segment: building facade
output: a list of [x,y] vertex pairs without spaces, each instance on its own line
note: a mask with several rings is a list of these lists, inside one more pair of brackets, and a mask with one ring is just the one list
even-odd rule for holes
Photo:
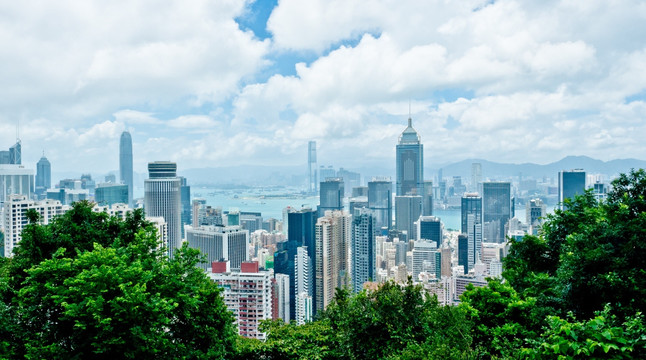
[[412,126],[412,119],[408,118],[408,127],[402,133],[399,138],[399,142],[396,146],[396,196],[411,195],[417,195],[421,196],[423,193],[423,182],[424,178],[423,171],[423,145],[420,137],[416,131]]
[[168,236],[169,242],[168,246],[170,258],[174,255],[175,250],[180,248],[182,239],[181,232],[181,180],[176,175],[176,164],[168,161],[153,162],[148,164],[149,178],[144,181],[144,206],[146,215],[154,217],[158,216],[164,218],[168,227]]

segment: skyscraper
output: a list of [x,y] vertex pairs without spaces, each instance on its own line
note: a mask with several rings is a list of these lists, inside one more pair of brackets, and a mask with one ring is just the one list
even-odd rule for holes
[[418,221],[416,222],[417,226],[417,236],[416,240],[425,240],[432,241],[436,243],[436,247],[441,247],[443,240],[443,232],[441,220],[437,217],[433,216],[420,216]]
[[124,131],[121,135],[120,142],[120,179],[122,183],[128,185],[128,204],[131,208],[133,205],[133,162],[132,139],[130,134],[128,131]]
[[392,224],[392,181],[384,179],[374,179],[368,183],[368,207],[372,210],[375,217],[375,228],[379,231],[384,228],[390,231]]
[[348,270],[349,254],[349,247],[351,240],[351,216],[341,211],[327,211],[324,217],[319,218],[315,226],[316,242],[315,283],[316,294],[315,305],[318,310],[324,309],[332,300],[334,296],[336,288],[347,285]]
[[461,233],[468,233],[467,223],[467,216],[471,214],[475,215],[475,222],[482,224],[482,198],[476,193],[465,193],[461,200]]
[[45,199],[47,190],[51,187],[51,165],[47,158],[43,155],[39,161],[38,160],[37,166],[35,182],[35,191],[39,198],[40,199]]
[[[287,216],[289,227],[286,241],[277,243],[277,250],[274,255],[274,259],[275,263],[274,268],[275,272],[289,275],[290,279],[289,301],[290,309],[289,313],[292,320],[295,320],[296,314],[296,296],[298,295],[296,291],[295,261],[297,253],[299,247],[304,247],[311,261],[312,268],[316,267],[317,259],[315,249],[315,227],[317,216],[316,210],[307,209],[295,210],[289,210]],[[312,286],[312,297],[316,302],[316,286]]]
[[360,292],[365,282],[376,279],[376,265],[375,220],[373,213],[368,209],[358,209],[358,213],[352,221],[352,262],[352,286],[355,293]]
[[495,228],[494,233],[494,238],[486,240],[489,242],[503,243],[505,239],[505,226],[511,217],[511,186],[509,182],[485,182],[483,185],[483,217],[484,222]]
[[424,181],[424,188],[422,196],[423,196],[423,216],[433,216],[433,181]]
[[409,195],[407,196],[395,196],[395,205],[396,229],[400,231],[406,231],[408,239],[413,239],[417,238],[415,222],[418,220],[422,212],[422,197],[418,195],[414,196]]
[[180,177],[181,183],[180,193],[181,201],[181,228],[182,238],[186,237],[185,236],[184,229],[184,225],[192,225],[192,210],[191,201],[190,188],[185,177]]
[[22,165],[21,158],[21,142],[18,138],[16,142],[9,150],[10,164],[18,165]]
[[317,141],[309,141],[308,146],[308,189],[310,194],[315,194],[318,190],[317,167],[316,142]]
[[407,128],[402,133],[399,138],[399,142],[396,147],[396,196],[411,195],[423,195],[423,147],[420,136],[412,126],[412,120],[409,116]]
[[175,250],[181,246],[181,179],[176,176],[176,171],[177,167],[175,163],[166,161],[157,161],[148,164],[149,178],[144,181],[144,207],[147,216],[156,217],[163,217],[168,226],[169,256],[172,257]]
[[558,184],[559,196],[558,200],[562,210],[565,209],[564,201],[568,198],[573,199],[577,195],[581,195],[585,192],[586,178],[586,174],[584,170],[580,169],[576,169],[568,171],[561,171],[558,175]]
[[472,163],[471,174],[471,183],[470,185],[471,191],[475,192],[479,192],[480,191],[480,187],[479,185],[482,181],[482,167],[481,163]]
[[344,186],[343,178],[328,178],[320,183],[320,202],[318,214],[319,217],[324,216],[326,211],[343,210]]

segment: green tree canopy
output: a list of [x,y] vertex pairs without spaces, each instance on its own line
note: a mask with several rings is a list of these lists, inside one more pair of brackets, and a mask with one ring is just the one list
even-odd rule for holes
[[129,214],[125,221],[92,211],[92,204],[80,201],[69,211],[46,226],[37,223],[37,216],[30,215],[34,222],[26,227],[14,257],[3,263],[0,314],[10,314],[10,335],[0,345],[6,357],[55,358],[223,358],[234,351],[236,334],[232,316],[223,303],[219,288],[195,265],[200,259],[199,252],[185,246],[177,252],[173,259],[168,259],[158,244],[154,226],[145,221],[141,209]]

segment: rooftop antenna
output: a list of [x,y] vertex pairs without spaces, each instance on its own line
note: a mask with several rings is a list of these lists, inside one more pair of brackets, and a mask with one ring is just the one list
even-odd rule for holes
[[411,127],[412,127],[412,123],[411,110],[411,100],[409,97],[409,111],[408,126]]
[[19,142],[20,142],[19,132],[20,126],[20,120],[18,117],[17,121],[16,130],[16,141]]

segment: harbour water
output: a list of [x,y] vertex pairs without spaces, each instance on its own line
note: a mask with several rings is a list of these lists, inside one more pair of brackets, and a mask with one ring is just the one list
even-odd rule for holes
[[[226,189],[206,187],[191,187],[191,198],[201,198],[206,200],[207,205],[214,207],[221,207],[224,211],[235,210],[261,213],[264,219],[273,218],[282,220],[283,210],[289,206],[298,209],[305,207],[316,209],[319,202],[319,196],[310,196],[302,194],[299,189],[282,187],[272,188]],[[461,218],[460,209],[435,209],[433,214],[441,219],[446,230],[460,230]],[[516,210],[515,216],[524,223],[525,217],[525,207]]]

